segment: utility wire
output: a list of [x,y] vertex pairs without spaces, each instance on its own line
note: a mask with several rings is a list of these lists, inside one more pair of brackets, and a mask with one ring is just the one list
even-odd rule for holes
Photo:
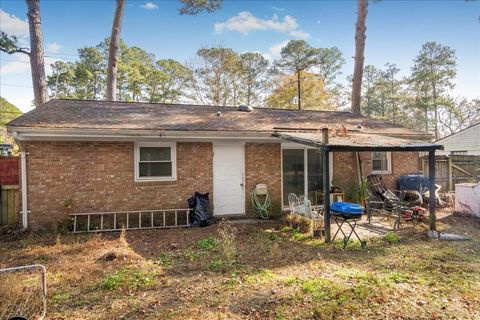
[[7,86],[14,87],[18,87],[33,88],[33,86],[24,85],[16,84],[10,84],[0,83],[0,86]]

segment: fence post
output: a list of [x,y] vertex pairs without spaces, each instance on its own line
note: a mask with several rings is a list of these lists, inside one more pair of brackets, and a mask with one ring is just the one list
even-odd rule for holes
[[435,155],[435,150],[431,150],[428,157],[429,163],[429,210],[430,230],[436,230],[436,203],[435,192],[436,188],[435,183],[436,178],[435,171],[435,166],[436,162]]
[[451,155],[449,156],[448,157],[448,191],[453,191],[453,169],[452,165],[453,160]]

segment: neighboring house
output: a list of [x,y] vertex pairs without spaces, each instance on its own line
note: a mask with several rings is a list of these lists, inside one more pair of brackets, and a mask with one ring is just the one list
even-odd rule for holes
[[[52,100],[8,123],[8,129],[21,148],[25,161],[26,180],[24,184],[26,195],[23,199],[23,210],[28,212],[28,225],[33,228],[48,227],[66,217],[65,203],[72,207],[73,212],[109,212],[174,208],[187,208],[186,199],[195,191],[210,192],[213,214],[219,216],[252,215],[250,194],[257,183],[267,183],[274,212],[278,213],[288,205],[288,193],[306,194],[314,205],[320,203],[324,176],[321,153],[317,149],[279,139],[271,135],[275,132],[315,132],[326,127],[332,132],[354,132],[367,141],[376,139],[375,135],[428,141],[432,135],[368,117],[354,115],[348,112],[316,111],[302,111],[260,108],[250,112],[231,107],[68,100]],[[395,187],[398,176],[419,171],[418,152],[360,152],[363,177],[373,172],[383,174],[388,186]],[[356,159],[354,152],[331,152],[329,176],[334,185],[344,189],[346,196],[357,182]]]
[[436,155],[449,155],[453,154],[458,155],[471,155],[480,156],[480,122],[471,126],[460,131],[438,140],[437,142],[445,146],[443,151],[438,151]]

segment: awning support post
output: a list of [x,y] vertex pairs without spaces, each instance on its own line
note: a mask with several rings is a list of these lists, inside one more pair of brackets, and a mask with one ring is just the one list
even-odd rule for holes
[[435,198],[436,192],[436,187],[435,182],[436,184],[435,177],[436,179],[435,170],[435,150],[430,150],[429,153],[429,184],[430,182],[429,189],[429,214],[430,226],[430,230],[435,231],[436,229],[436,196]]
[[330,244],[331,240],[330,215],[330,174],[329,151],[327,146],[328,144],[328,128],[324,128],[322,131],[323,135],[323,143],[326,147],[322,150],[323,158],[323,193],[324,197],[323,201],[324,209],[324,228],[325,242]]

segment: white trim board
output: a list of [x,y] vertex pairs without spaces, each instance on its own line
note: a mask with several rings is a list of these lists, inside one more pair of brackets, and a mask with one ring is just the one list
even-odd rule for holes
[[[164,181],[176,181],[177,177],[177,163],[176,150],[177,150],[175,142],[138,142],[134,144],[134,174],[135,174],[134,178],[135,182],[141,182]],[[140,177],[139,174],[140,147],[170,147],[171,149],[172,175],[171,177]]]

